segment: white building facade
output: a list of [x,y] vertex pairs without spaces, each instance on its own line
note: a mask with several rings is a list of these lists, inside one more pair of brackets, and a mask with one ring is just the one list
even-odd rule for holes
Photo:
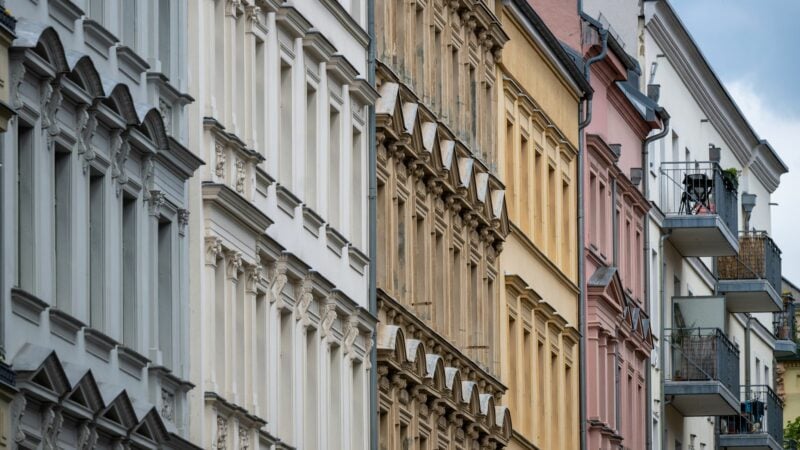
[[191,182],[190,252],[191,344],[191,381],[198,387],[190,393],[191,440],[206,448],[368,449],[370,424],[369,404],[370,352],[375,319],[368,311],[367,204],[368,110],[377,95],[367,82],[366,4],[365,0],[277,1],[198,0],[188,3],[188,42],[189,91],[195,102],[188,107],[188,142],[205,164]]
[[186,8],[186,1],[13,0],[5,3],[19,20],[10,56],[12,108],[17,112],[2,140],[2,256],[3,284],[0,288],[6,359],[16,373],[18,393],[12,407],[11,448],[197,448],[188,442],[189,340],[188,216],[188,180],[203,162],[186,148],[184,107],[188,102],[182,47],[186,39],[178,26]]

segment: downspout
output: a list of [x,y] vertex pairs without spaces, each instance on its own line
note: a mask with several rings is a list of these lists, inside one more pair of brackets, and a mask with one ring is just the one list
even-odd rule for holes
[[[375,104],[369,106],[368,119],[369,158],[368,169],[369,185],[368,190],[369,240],[369,271],[368,290],[369,312],[376,318],[378,314],[376,291],[377,249],[377,175],[377,161]],[[369,449],[378,450],[378,400],[377,377],[377,325],[372,337],[371,352],[369,356],[371,367],[369,380],[370,442]],[[376,67],[376,53],[374,13],[375,7],[374,0],[367,0],[367,30],[369,38],[368,53],[368,83],[374,87],[376,83],[375,71]]]
[[[579,375],[581,391],[579,406],[580,432],[580,450],[587,450],[587,411],[585,389],[586,385],[586,330],[584,330],[586,318],[585,261],[584,253],[585,249],[584,199],[584,135],[583,131],[591,121],[592,112],[591,93],[586,98],[585,107],[586,117],[579,122],[578,147],[578,193],[577,198],[578,240],[578,284],[579,288],[578,325],[580,333],[579,351],[580,367]],[[590,66],[604,58],[607,53],[608,31],[604,29],[599,29],[602,43],[601,52],[597,55],[588,59],[584,65],[584,76],[587,82],[590,83]],[[583,102],[579,106],[579,121],[583,115],[584,109]]]
[[[650,202],[649,195],[649,178],[648,174],[649,162],[649,144],[653,142],[661,139],[667,135],[669,131],[670,116],[662,107],[660,113],[662,118],[663,124],[662,130],[655,135],[646,138],[642,144],[642,155],[641,157],[643,173],[642,180],[642,192],[647,201]],[[648,278],[644,283],[644,295],[646,311],[650,316],[650,260],[649,217],[649,210],[647,216],[647,223],[644,224],[646,228],[644,234],[644,272]],[[646,450],[652,450],[653,431],[651,422],[652,416],[652,370],[646,370],[646,383],[647,395],[646,416],[649,420],[646,424]],[[663,338],[662,334],[659,339]]]
[[[665,344],[666,340],[664,336],[665,326],[666,302],[665,278],[666,268],[666,260],[664,252],[664,242],[672,235],[670,230],[661,235],[659,245],[659,255],[661,260],[659,282],[660,280],[660,307],[659,330],[659,344],[660,346],[659,359],[661,395],[663,396],[663,388],[665,384]],[[660,423],[663,428],[665,417],[665,410],[666,398],[664,397],[660,403]],[[662,432],[662,449],[667,449],[666,434]]]
[[745,334],[744,350],[745,370],[745,388],[748,393],[750,388],[751,382],[751,366],[750,362],[751,346],[751,332],[752,334],[751,320],[754,318],[748,314],[747,314]]
[[617,181],[615,177],[611,181],[611,195],[612,199],[611,203],[612,233],[612,261],[613,267],[619,270],[619,241],[620,237],[619,228],[619,221],[616,213],[617,201]]

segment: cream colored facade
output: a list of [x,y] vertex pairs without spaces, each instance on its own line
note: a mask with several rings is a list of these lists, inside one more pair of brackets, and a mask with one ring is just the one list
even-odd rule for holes
[[497,259],[508,231],[504,190],[493,169],[496,132],[493,119],[499,90],[495,82],[495,62],[506,39],[494,12],[499,2],[398,1],[379,0],[375,3],[378,65],[377,84],[380,97],[376,105],[377,134],[378,280],[379,319],[378,334],[378,428],[380,449],[492,449],[505,447],[511,434],[511,420],[501,398],[506,389],[498,377],[500,352],[498,299],[502,280]]
[[497,71],[497,81],[503,92],[498,98],[498,166],[506,187],[511,231],[500,259],[500,270],[504,279],[499,300],[502,356],[501,361],[501,378],[509,385],[506,400],[513,418],[514,432],[509,448],[544,449],[577,449],[579,445],[579,359],[577,253],[576,213],[577,209],[577,160],[578,106],[583,92],[570,75],[563,50],[548,45],[526,2],[506,2],[500,16],[503,26],[510,38]]
[[371,418],[369,411],[370,354],[375,318],[367,312],[367,111],[377,95],[367,82],[367,37],[364,0],[300,2],[201,0],[188,2],[188,63],[190,74],[189,140],[191,147],[206,163],[191,182],[190,349],[192,356],[191,379],[197,387],[191,393],[189,405],[191,439],[207,449],[368,449]]

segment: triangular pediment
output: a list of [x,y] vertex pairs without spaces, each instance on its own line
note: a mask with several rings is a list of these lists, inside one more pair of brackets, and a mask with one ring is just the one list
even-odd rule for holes
[[610,305],[614,307],[617,313],[623,313],[625,308],[625,296],[618,269],[612,266],[600,266],[590,278],[588,282],[588,289],[590,293],[604,297],[609,300]]

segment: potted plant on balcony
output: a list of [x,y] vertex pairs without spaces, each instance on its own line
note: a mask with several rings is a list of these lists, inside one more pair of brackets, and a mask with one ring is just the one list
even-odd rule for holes
[[723,184],[728,191],[738,191],[739,181],[739,177],[741,173],[738,169],[734,168],[729,168],[722,171],[721,173]]

